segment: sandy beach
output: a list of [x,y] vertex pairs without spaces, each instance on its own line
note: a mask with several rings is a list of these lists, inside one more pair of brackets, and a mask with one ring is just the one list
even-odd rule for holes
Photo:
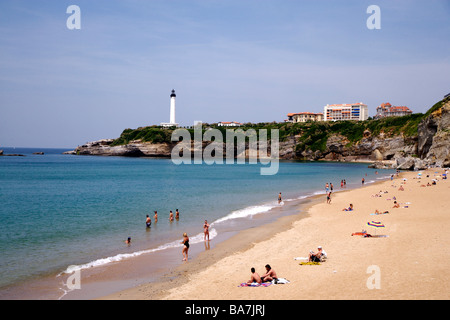
[[[324,300],[349,299],[450,299],[450,277],[447,271],[450,261],[449,243],[450,235],[446,232],[450,224],[449,200],[450,182],[442,179],[443,169],[430,169],[422,172],[420,180],[417,172],[404,172],[392,180],[371,184],[356,189],[334,193],[331,198],[331,203],[327,204],[325,195],[314,197],[302,214],[282,218],[272,224],[244,231],[184,264],[160,282],[146,284],[108,296],[101,299],[143,300],[150,299],[179,300],[185,299],[212,300],[266,300],[270,299],[289,300],[316,299]],[[239,287],[240,283],[250,280],[250,268],[254,267],[259,274],[265,273],[265,264],[270,264],[280,277],[290,281],[286,284],[273,284],[267,287]],[[319,265],[301,265],[297,257],[307,257],[310,250],[316,251],[319,244],[327,253],[328,259]],[[374,229],[366,224],[371,221],[384,223],[385,228]],[[351,234],[364,230],[377,237],[364,237]],[[341,211],[351,203],[355,211]],[[437,180],[436,185],[427,186],[433,179]],[[394,196],[400,208],[394,208]],[[376,215],[375,210],[389,213]]]

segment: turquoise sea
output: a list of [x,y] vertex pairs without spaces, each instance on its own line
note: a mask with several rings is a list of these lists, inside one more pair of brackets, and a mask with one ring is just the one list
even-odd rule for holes
[[[367,164],[326,162],[301,162],[281,161],[278,174],[271,176],[260,176],[260,165],[242,164],[206,165],[176,165],[169,159],[82,156],[62,155],[63,149],[45,149],[3,148],[5,153],[21,153],[25,157],[0,157],[0,289],[39,277],[103,265],[138,255],[161,251],[178,246],[184,232],[190,234],[191,244],[203,242],[202,226],[206,218],[211,225],[211,239],[226,230],[238,230],[251,227],[255,217],[269,214],[269,210],[278,206],[277,198],[280,191],[285,203],[309,197],[316,194],[325,194],[325,183],[333,183],[335,191],[341,191],[340,182],[345,178],[348,188],[360,187],[363,176],[368,183],[389,177],[393,170],[381,170],[378,175]],[[181,212],[179,221],[169,222],[169,210]],[[133,252],[124,246],[124,240],[131,236],[133,243]],[[145,228],[145,218],[148,213],[152,219],[151,229]],[[158,211],[158,223],[153,222],[154,210]],[[37,151],[43,151],[45,155],[33,155]]]

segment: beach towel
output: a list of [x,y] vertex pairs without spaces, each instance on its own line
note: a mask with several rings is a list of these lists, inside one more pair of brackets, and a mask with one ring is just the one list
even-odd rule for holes
[[320,265],[320,262],[300,262],[299,265]]
[[285,284],[290,283],[290,281],[284,278],[277,278],[277,280],[272,280],[272,284]]
[[256,282],[252,282],[254,283],[242,283],[237,287],[267,287],[271,285],[273,283],[269,282],[265,282],[260,284]]

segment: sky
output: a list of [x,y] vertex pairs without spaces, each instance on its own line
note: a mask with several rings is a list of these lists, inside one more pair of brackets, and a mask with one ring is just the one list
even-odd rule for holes
[[[0,0],[0,147],[74,148],[89,141],[119,137],[123,130],[169,122],[170,90],[176,89],[176,121],[183,126],[192,126],[195,120],[210,123],[222,121],[255,122],[283,122],[288,112],[322,112],[326,104],[363,102],[368,105],[370,116],[375,115],[377,106],[387,101],[394,105],[406,105],[415,112],[425,112],[450,91],[450,0],[341,0],[112,0]],[[380,29],[368,29],[367,22],[375,12],[366,12],[371,4],[380,8]],[[69,29],[66,21],[72,22],[72,11],[66,13],[70,4],[80,7],[80,29]]]

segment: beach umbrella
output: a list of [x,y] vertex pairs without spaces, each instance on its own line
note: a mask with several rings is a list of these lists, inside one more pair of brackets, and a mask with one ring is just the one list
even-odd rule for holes
[[370,221],[372,222],[368,222],[367,225],[376,229],[383,228],[385,228],[385,225],[380,222],[374,221]]

